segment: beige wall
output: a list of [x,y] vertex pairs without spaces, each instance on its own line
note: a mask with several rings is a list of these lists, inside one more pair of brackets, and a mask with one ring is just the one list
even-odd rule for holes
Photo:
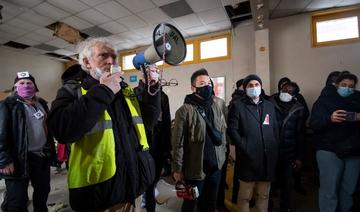
[[[237,80],[244,77],[248,74],[254,72],[255,63],[254,56],[255,55],[254,48],[254,31],[252,25],[238,27],[232,31],[232,60],[227,60],[216,62],[210,62],[199,64],[176,66],[165,68],[163,75],[166,80],[173,78],[178,79],[179,85],[175,87],[164,87],[164,91],[168,94],[170,103],[170,110],[173,118],[176,111],[183,103],[185,95],[191,93],[190,78],[192,73],[196,70],[202,68],[207,69],[211,77],[225,76],[226,92],[226,102],[230,101],[233,90],[233,86]],[[134,75],[141,76],[140,72],[125,73],[125,80],[128,81],[130,75]],[[131,85],[136,87],[137,83]]]
[[270,21],[270,63],[272,91],[277,90],[277,82],[281,77],[286,76],[299,84],[302,93],[306,99],[310,107],[319,95],[320,91],[324,86],[327,75],[332,71],[337,70],[348,70],[360,77],[360,63],[359,59],[360,51],[360,43],[333,46],[329,47],[311,48],[310,19],[311,17],[308,13],[303,15],[293,16],[286,18],[278,19]]
[[59,87],[60,87],[61,83],[60,77],[64,69],[63,63],[49,59],[48,57],[23,54],[16,51],[1,47],[0,50],[0,62],[1,66],[0,71],[1,76],[0,79],[0,91],[11,89],[17,72],[22,71],[29,71],[33,75],[36,80],[36,83],[40,91],[37,95],[45,99],[50,102],[55,98],[56,92]]

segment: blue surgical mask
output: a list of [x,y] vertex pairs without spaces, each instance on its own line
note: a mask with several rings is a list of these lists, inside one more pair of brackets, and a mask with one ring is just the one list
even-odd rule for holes
[[249,96],[251,98],[255,98],[260,96],[261,92],[261,88],[259,85],[258,87],[248,88],[247,87],[246,92],[247,96]]
[[196,93],[204,99],[208,99],[212,96],[213,90],[212,91],[212,86],[208,85],[200,87],[196,87]]
[[353,88],[347,87],[338,87],[337,91],[339,95],[343,97],[347,97],[351,95],[353,92]]
[[96,70],[95,74],[98,79],[100,79],[104,72],[103,70],[97,67],[96,66]]

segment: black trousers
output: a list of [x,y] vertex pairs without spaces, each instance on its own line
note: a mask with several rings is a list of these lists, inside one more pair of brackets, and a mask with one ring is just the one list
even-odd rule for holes
[[5,179],[6,189],[6,196],[5,201],[2,205],[2,208],[7,212],[27,212],[28,191],[28,187],[30,180],[34,190],[33,195],[33,204],[34,212],[47,212],[47,201],[48,195],[50,191],[50,168],[49,163],[47,159],[31,153],[30,152],[28,156],[29,166],[29,177],[20,179]]
[[197,187],[199,191],[199,198],[195,200],[187,200],[185,199],[182,205],[181,211],[184,212],[194,212],[197,205],[197,211],[203,212],[215,212],[217,199],[218,190],[221,177],[221,170],[218,170],[210,174],[207,174],[204,180],[199,181],[191,180],[186,180],[186,184],[187,183],[193,186],[197,186]]
[[221,177],[219,185],[217,200],[217,206],[224,207],[225,207],[225,201],[224,203],[225,198],[226,180],[227,171],[228,159],[230,151],[229,145],[226,145],[227,149],[225,161],[222,168],[221,173]]

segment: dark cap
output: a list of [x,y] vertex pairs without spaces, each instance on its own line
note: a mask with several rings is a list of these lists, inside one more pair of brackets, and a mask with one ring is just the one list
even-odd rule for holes
[[243,86],[244,90],[246,89],[247,85],[251,80],[255,80],[259,82],[261,85],[262,87],[262,82],[259,76],[258,76],[254,74],[251,74],[249,75],[245,78],[243,82]]
[[[35,78],[28,72],[18,72],[13,84],[15,85],[19,80],[26,79],[31,80],[33,83],[37,92],[39,91],[37,86],[35,82]],[[14,86],[13,89],[14,91]]]

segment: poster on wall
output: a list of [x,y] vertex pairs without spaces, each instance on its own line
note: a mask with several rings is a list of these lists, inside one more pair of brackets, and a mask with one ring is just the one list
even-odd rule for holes
[[215,77],[210,79],[212,80],[214,84],[214,89],[213,87],[216,96],[223,99],[225,102],[225,77]]

